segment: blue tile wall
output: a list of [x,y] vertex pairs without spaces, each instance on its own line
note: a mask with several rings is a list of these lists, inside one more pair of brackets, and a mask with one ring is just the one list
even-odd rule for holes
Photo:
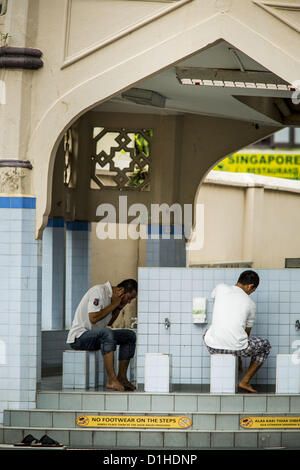
[[40,247],[40,242],[35,239],[35,199],[26,197],[0,197],[0,385],[0,424],[2,420],[3,408],[29,408],[35,406],[36,384],[40,374],[40,352],[41,343],[40,334],[41,330],[40,317],[41,264]]
[[91,286],[91,235],[90,224],[83,222],[68,222],[66,228],[66,273],[65,310],[66,328],[70,328],[77,307],[82,297]]
[[[146,241],[146,265],[150,267],[154,267],[158,266],[163,267],[171,266],[184,267],[186,266],[186,243],[183,234],[183,226],[162,226],[148,225],[148,237]],[[169,238],[163,238],[167,236]]]
[[[203,335],[210,322],[213,306],[213,301],[210,297],[211,291],[219,283],[235,284],[239,275],[244,269],[219,269],[149,267],[139,268],[138,323],[137,362],[137,383],[143,383],[144,377],[144,353],[149,352],[158,352],[172,354],[172,371],[173,383],[184,384],[209,384],[209,354],[203,342]],[[300,269],[257,269],[260,279],[260,285],[256,292],[251,296],[257,306],[256,322],[250,334],[269,338],[272,348],[270,356],[254,378],[252,383],[267,384],[275,384],[276,376],[276,354],[293,353],[300,345],[300,331],[296,331],[295,326],[296,319],[300,321]],[[192,300],[194,296],[207,297],[207,314],[208,324],[192,324]],[[167,330],[164,325],[165,318],[169,319],[172,325]],[[250,359],[244,359],[244,366],[247,367]]]
[[42,249],[43,266],[42,275],[42,326],[43,330],[62,329],[64,324],[64,263],[64,220],[57,218],[51,218],[43,232]]
[[0,197],[0,208],[22,208],[35,209],[36,207],[36,199],[32,197]]

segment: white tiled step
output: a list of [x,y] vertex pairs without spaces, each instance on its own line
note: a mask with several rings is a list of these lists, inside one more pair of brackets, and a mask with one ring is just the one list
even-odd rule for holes
[[81,429],[77,430],[63,429],[34,428],[26,429],[18,427],[4,427],[0,429],[0,441],[4,444],[11,444],[21,441],[29,432],[38,439],[42,437],[45,433],[69,448],[120,449],[206,449],[214,448],[217,449],[226,448],[230,449],[234,448],[239,449],[273,448],[283,447],[291,449],[299,448],[300,439],[299,432],[290,430],[284,431],[269,431],[259,432],[250,430],[230,431],[208,431],[138,430],[93,430]]
[[[49,429],[53,428],[58,429],[62,428],[75,429],[83,429],[76,425],[76,420],[79,416],[86,415],[102,415],[109,416],[114,415],[129,416],[133,415],[152,416],[157,416],[159,413],[140,413],[113,411],[98,411],[87,410],[78,411],[48,410],[35,409],[31,410],[4,410],[4,426],[29,428],[44,427]],[[216,430],[225,431],[223,430],[232,431],[241,430],[240,423],[241,418],[249,416],[261,417],[288,416],[300,416],[300,411],[297,413],[277,413],[279,412],[267,413],[249,412],[248,414],[237,412],[193,412],[195,413],[177,412],[161,413],[158,415],[167,417],[178,416],[184,416],[192,419],[192,426],[187,430],[207,431]],[[299,443],[300,441],[300,433],[299,435]]]
[[155,413],[182,412],[186,413],[195,412],[239,412],[243,413],[258,412],[276,412],[281,413],[300,412],[300,395],[290,395],[260,394],[254,395],[244,394],[222,395],[175,393],[164,394],[137,392],[130,393],[104,392],[84,392],[74,391],[70,392],[46,391],[42,391],[37,394],[37,402],[36,407],[41,409],[66,410],[93,410],[144,413],[150,412]]

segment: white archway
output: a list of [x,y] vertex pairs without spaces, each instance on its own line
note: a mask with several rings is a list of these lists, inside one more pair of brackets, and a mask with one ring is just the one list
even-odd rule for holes
[[[290,83],[299,78],[300,69],[298,61],[279,46],[271,42],[253,29],[230,16],[219,13],[203,22],[197,22],[193,28],[178,31],[167,39],[155,45],[151,49],[141,50],[139,54],[118,63],[113,67],[94,75],[72,87],[55,101],[44,113],[42,118],[31,136],[28,151],[28,159],[34,163],[33,180],[34,191],[37,197],[36,224],[36,235],[40,237],[50,211],[53,168],[57,149],[64,132],[78,117],[96,105],[108,99],[148,77],[190,56],[221,39],[225,40],[274,73]],[[140,65],[137,69],[136,62],[138,57]],[[43,157],[39,157],[42,151]]]

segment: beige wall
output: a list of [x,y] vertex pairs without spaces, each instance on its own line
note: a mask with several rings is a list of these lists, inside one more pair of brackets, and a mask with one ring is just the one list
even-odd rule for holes
[[131,239],[123,240],[100,240],[97,236],[96,232],[97,224],[93,222],[92,227],[92,273],[91,271],[92,282],[96,284],[103,283],[109,280],[115,285],[127,278],[137,278],[137,273],[138,261],[140,257],[139,250],[140,241]]
[[259,265],[256,267],[284,267],[285,263],[285,258],[300,258],[300,240],[299,236],[300,228],[300,212],[299,208],[300,198],[300,194],[296,194],[285,192],[278,193],[270,190],[265,190],[264,195],[264,211],[263,226],[263,239],[261,245],[261,253]]
[[205,215],[204,220],[204,245],[201,251],[190,252],[188,260],[190,265],[197,265],[206,263],[251,262],[253,268],[285,268],[285,258],[295,258],[300,257],[300,242],[299,238],[300,222],[300,213],[299,209],[300,197],[300,182],[292,182],[296,187],[292,190],[276,189],[279,179],[270,177],[269,182],[274,181],[274,188],[265,187],[259,181],[255,184],[249,185],[231,186],[227,184],[214,184],[204,183],[199,191],[197,202],[204,204]]
[[[114,285],[116,285],[125,279],[132,278],[137,280],[137,276],[138,266],[145,266],[145,245],[142,241],[129,239],[125,240],[100,240],[97,236],[97,223],[92,223],[92,252],[91,275],[92,285],[101,284],[109,280]],[[132,318],[136,316],[137,308],[135,299],[130,305],[126,306],[119,316],[114,325],[117,327],[129,327],[132,322]]]
[[193,264],[210,263],[215,262],[241,259],[242,246],[243,242],[243,229],[242,220],[244,208],[244,192],[242,188],[226,187],[219,185],[203,184],[198,194],[197,203],[204,205],[204,245],[203,250],[190,252],[189,259]]

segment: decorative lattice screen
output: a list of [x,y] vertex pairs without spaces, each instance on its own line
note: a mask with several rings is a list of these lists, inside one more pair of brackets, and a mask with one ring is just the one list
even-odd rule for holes
[[92,146],[91,187],[95,189],[114,188],[120,190],[124,189],[143,190],[149,190],[151,158],[150,153],[151,141],[153,134],[152,130],[141,129],[137,130],[104,128],[105,127],[93,127],[92,142]]

